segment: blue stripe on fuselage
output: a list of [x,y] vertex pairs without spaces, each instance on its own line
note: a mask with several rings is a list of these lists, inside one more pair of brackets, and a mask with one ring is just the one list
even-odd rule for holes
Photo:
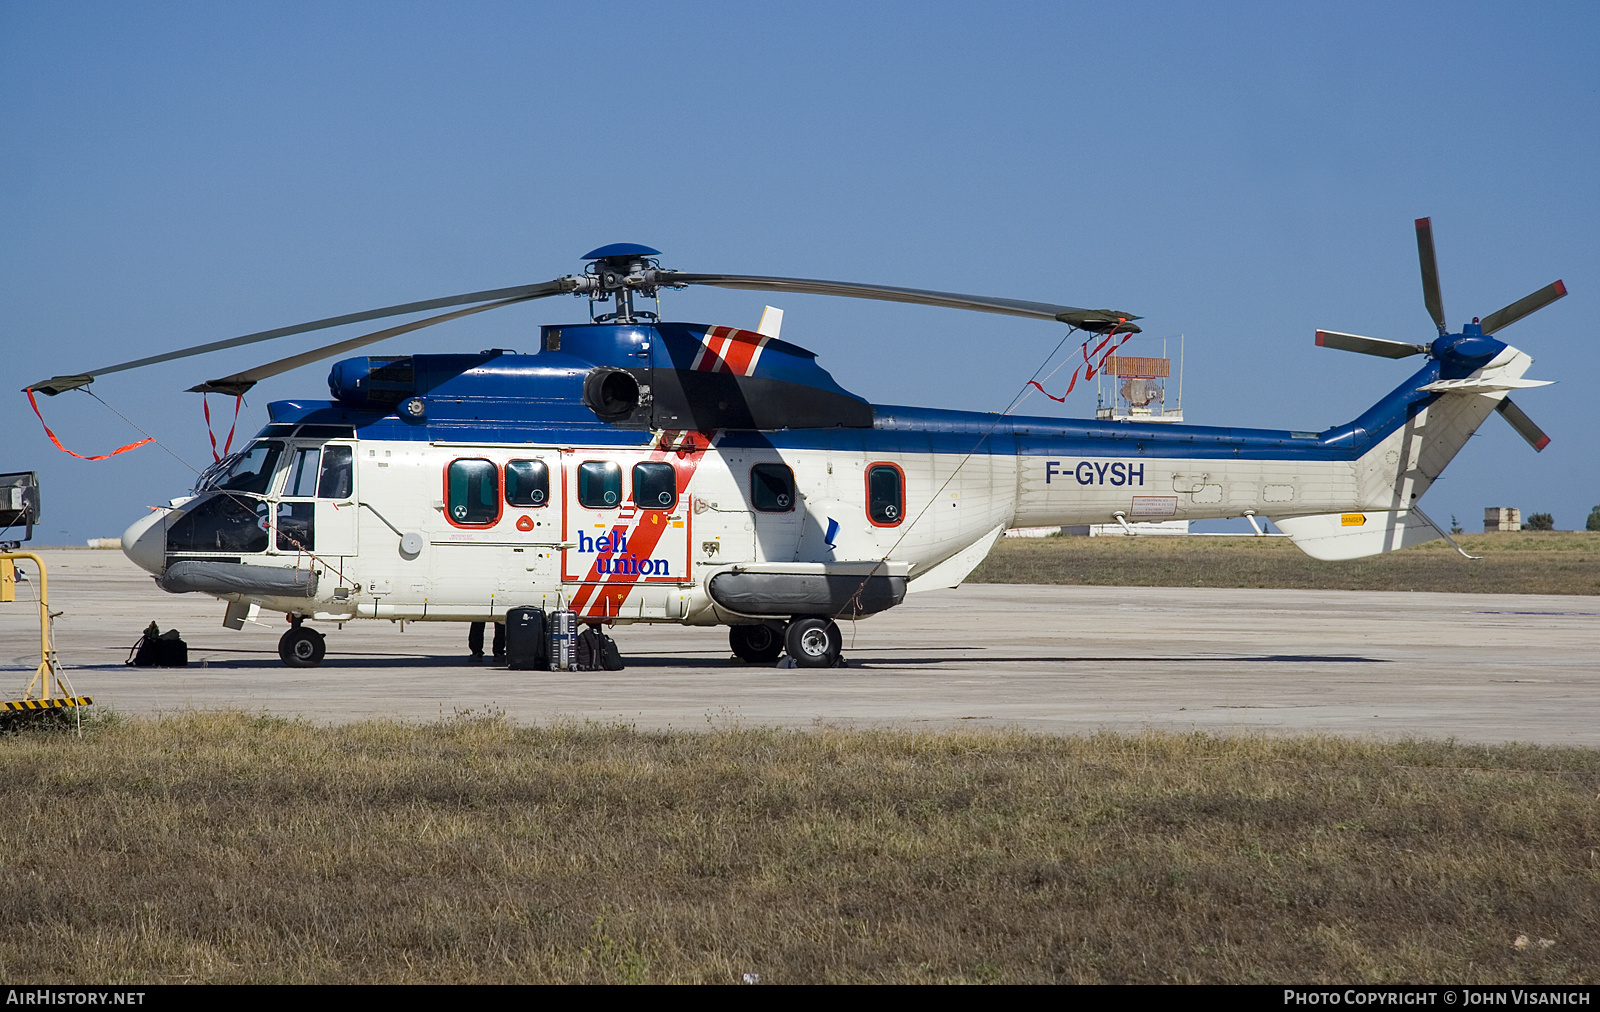
[[[1417,388],[1440,377],[1440,364],[1433,360],[1355,420],[1312,435],[1283,430],[1127,423],[1031,416],[1000,416],[990,413],[875,404],[876,420],[874,429],[799,429],[768,431],[725,432],[717,445],[724,448],[771,448],[781,450],[852,450],[884,455],[908,453],[1109,456],[1141,455],[1152,458],[1352,460],[1383,439],[1437,396]],[[506,420],[440,419],[408,424],[393,416],[351,410],[331,401],[284,402],[271,405],[273,421],[354,424],[361,439],[589,446],[646,447],[654,441],[651,433],[607,425],[538,418],[538,405],[519,405],[527,414]]]

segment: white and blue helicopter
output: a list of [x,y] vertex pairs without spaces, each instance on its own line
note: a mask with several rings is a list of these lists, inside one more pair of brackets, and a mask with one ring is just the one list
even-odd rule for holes
[[574,610],[585,623],[666,622],[729,627],[733,652],[750,662],[774,662],[786,651],[800,667],[837,664],[842,644],[839,624],[898,606],[909,592],[959,586],[1008,527],[1266,516],[1314,558],[1348,560],[1448,536],[1418,508],[1418,500],[1489,414],[1497,410],[1538,450],[1549,440],[1507,395],[1543,383],[1522,378],[1533,360],[1492,335],[1566,294],[1560,281],[1450,334],[1443,314],[1429,218],[1416,221],[1426,306],[1439,336],[1419,344],[1319,330],[1318,345],[1391,358],[1424,355],[1424,366],[1354,421],[1318,432],[1091,421],[872,404],[840,387],[807,350],[779,338],[780,315],[769,313],[756,330],[666,322],[634,301],[688,285],[875,299],[1036,318],[1108,336],[1138,332],[1131,313],[930,291],[790,278],[685,273],[661,268],[656,249],[622,243],[590,251],[586,272],[545,282],[398,305],[266,331],[36,383],[27,389],[53,395],[110,373],[330,327],[465,306],[200,384],[192,390],[241,395],[261,379],[412,331],[498,307],[569,293],[590,298],[590,323],[542,327],[538,352],[354,357],[337,362],[328,378],[332,399],[273,401],[268,424],[242,449],[205,470],[192,491],[127,528],[123,551],[170,593],[205,592],[227,602],[224,625],[240,629],[253,605],[289,616],[279,655],[291,667],[320,664],[326,641],[307,621],[502,621],[513,606]]

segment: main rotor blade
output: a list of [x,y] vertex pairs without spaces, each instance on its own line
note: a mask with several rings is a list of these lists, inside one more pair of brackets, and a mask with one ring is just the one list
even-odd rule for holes
[[658,275],[661,285],[703,285],[734,289],[825,295],[927,305],[1058,321],[1081,329],[1107,334],[1115,332],[1138,333],[1141,329],[1129,322],[1141,318],[1126,312],[1106,310],[1090,310],[1051,304],[926,290],[798,278],[686,273],[662,270]]
[[430,326],[486,311],[530,300],[534,295],[507,299],[409,323],[326,346],[217,379],[210,380],[190,388],[188,392],[242,394],[261,380],[335,355]]
[[573,291],[579,283],[574,278],[559,278],[548,282],[471,293],[391,306],[260,332],[130,361],[82,373],[58,376],[33,384],[28,388],[51,395],[86,385],[98,376],[307,332],[414,312],[493,300],[530,300]]
[[1315,343],[1319,346],[1395,359],[1428,352],[1428,346],[1330,331],[1317,330]]
[[1562,280],[1557,281],[1484,318],[1481,322],[1482,334],[1491,335],[1566,295],[1567,291]]
[[1448,332],[1443,310],[1431,223],[1431,218],[1417,218],[1415,223],[1425,305],[1441,336]]
[[1537,451],[1542,452],[1551,439],[1519,408],[1507,397],[1500,401],[1496,409],[1527,442]]

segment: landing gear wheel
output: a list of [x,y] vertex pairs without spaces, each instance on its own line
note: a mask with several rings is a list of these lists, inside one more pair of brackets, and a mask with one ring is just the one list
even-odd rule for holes
[[284,664],[291,667],[310,667],[319,666],[323,660],[326,648],[324,636],[315,630],[301,625],[295,625],[280,638],[279,647],[280,657]]
[[754,664],[775,662],[784,650],[784,636],[780,631],[764,624],[752,625],[737,625],[730,627],[729,640],[734,654],[744,661]]
[[830,619],[814,617],[793,619],[786,630],[785,645],[789,655],[799,667],[831,667],[837,663],[842,649],[842,635],[837,625]]

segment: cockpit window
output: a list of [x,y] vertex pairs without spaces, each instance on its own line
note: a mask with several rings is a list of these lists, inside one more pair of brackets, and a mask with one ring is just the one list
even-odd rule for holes
[[317,447],[300,448],[295,452],[283,493],[284,497],[312,497],[315,491],[321,449]]
[[354,430],[353,426],[329,425],[315,425],[309,424],[300,426],[295,434],[297,438],[303,439],[354,438]]
[[259,553],[267,549],[271,505],[267,502],[243,496],[221,494],[202,500],[177,518],[167,532],[165,549],[169,552],[186,552]]
[[327,445],[323,449],[320,476],[317,492],[318,497],[339,499],[348,498],[352,493],[352,448],[344,445]]
[[271,483],[275,467],[283,449],[283,443],[276,441],[256,441],[245,449],[234,463],[215,485],[218,490],[234,491],[260,495],[266,493]]
[[228,472],[242,454],[236,453],[231,453],[218,459],[206,467],[197,475],[191,491],[196,495],[215,490],[218,483]]

